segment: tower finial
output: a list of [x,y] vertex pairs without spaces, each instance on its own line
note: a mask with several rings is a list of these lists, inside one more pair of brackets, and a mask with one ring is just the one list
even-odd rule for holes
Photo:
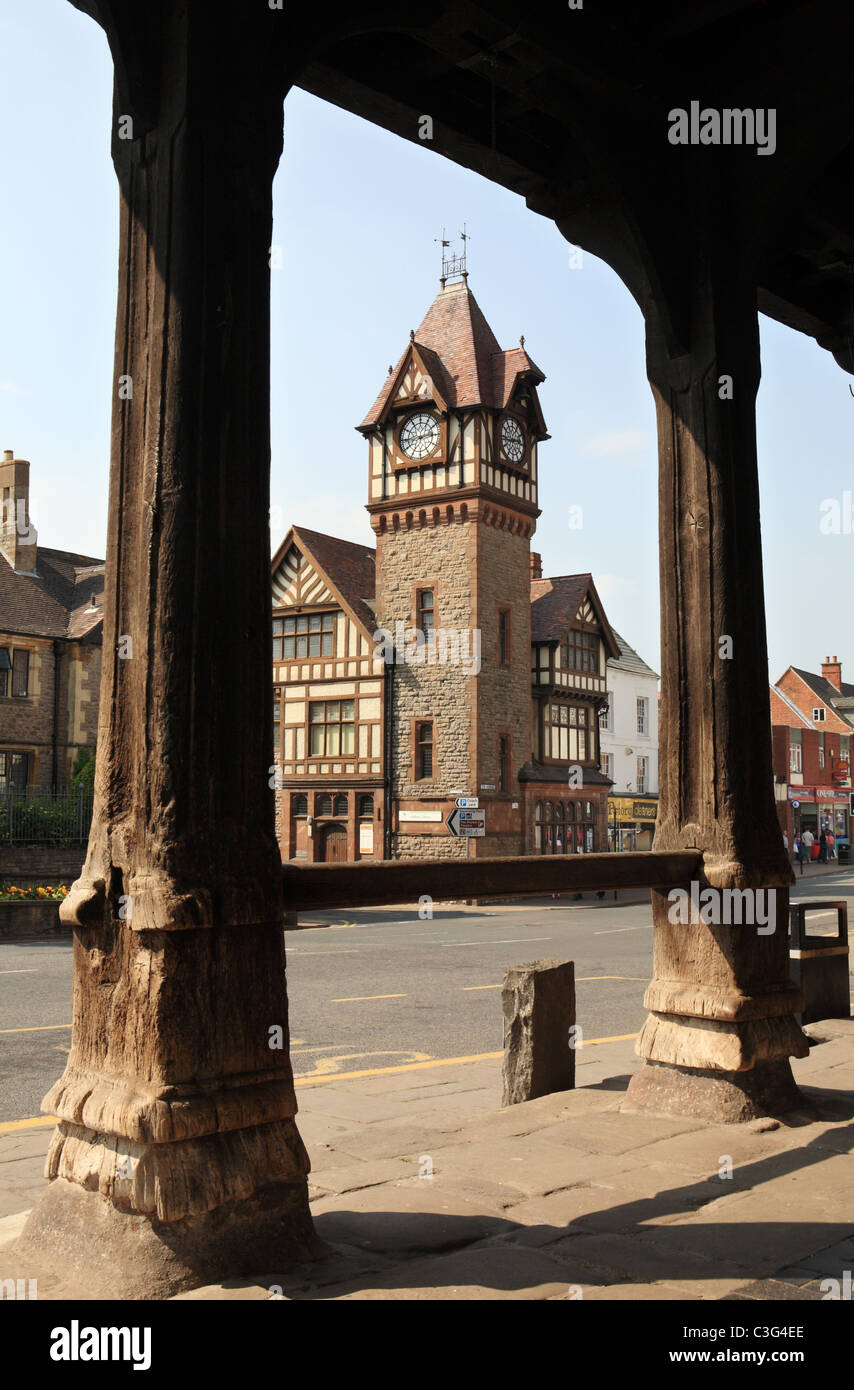
[[464,224],[463,231],[459,234],[463,244],[462,252],[458,254],[449,251],[451,243],[445,237],[445,230],[443,226],[442,238],[433,241],[440,241],[442,248],[442,271],[440,282],[443,289],[449,279],[461,279],[467,283],[466,245],[469,235]]

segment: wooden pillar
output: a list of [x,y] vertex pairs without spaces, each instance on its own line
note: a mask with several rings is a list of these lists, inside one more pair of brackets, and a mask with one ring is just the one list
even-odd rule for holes
[[103,665],[93,823],[86,864],[60,914],[74,929],[73,1033],[66,1072],[45,1098],[44,1108],[60,1117],[48,1158],[49,1188],[29,1219],[20,1248],[58,1258],[116,1297],[159,1297],[226,1274],[276,1267],[315,1248],[307,1197],[308,1158],[295,1126],[296,1105],[289,1057],[280,857],[274,829],[269,541],[269,258],[272,224],[272,180],[281,149],[284,77],[274,72],[267,25],[283,21],[266,7],[212,6],[193,0],[177,7],[98,6],[116,61],[113,154],[122,196]]
[[788,1057],[806,1055],[807,1044],[793,1016],[800,1004],[788,968],[788,895],[793,876],[780,833],[774,804],[755,425],[755,400],[760,371],[757,315],[752,280],[731,250],[740,239],[732,233],[698,251],[684,278],[679,310],[688,350],[673,350],[674,334],[665,330],[660,305],[647,308],[647,359],[658,418],[661,616],[660,801],[655,850],[700,849],[705,861],[693,908],[665,892],[653,890],[654,976],[645,997],[650,1013],[637,1044],[646,1064],[629,1085],[628,1108],[662,1109],[736,1121],[790,1106],[798,1101]]

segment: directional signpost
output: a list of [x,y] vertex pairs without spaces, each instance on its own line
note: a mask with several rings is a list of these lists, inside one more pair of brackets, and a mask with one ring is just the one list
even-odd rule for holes
[[[485,835],[485,809],[468,809],[460,808],[459,803],[447,818],[445,823],[451,835],[455,837],[481,837]],[[460,798],[457,800],[475,800],[475,798]]]

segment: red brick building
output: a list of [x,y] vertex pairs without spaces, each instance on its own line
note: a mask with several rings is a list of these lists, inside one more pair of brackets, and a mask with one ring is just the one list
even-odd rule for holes
[[835,657],[824,660],[820,675],[790,666],[770,691],[775,784],[779,821],[792,847],[794,834],[809,828],[817,841],[822,830],[833,834],[835,845],[850,843],[851,737],[854,732],[854,686],[842,682],[842,667]]
[[[273,559],[273,623],[278,827],[283,858],[319,860],[607,851],[607,779],[600,770],[599,713],[606,701],[606,661],[620,653],[590,574],[544,578],[530,547],[538,509],[538,446],[548,437],[536,390],[545,377],[523,347],[502,351],[463,277],[446,281],[359,427],[368,447],[368,504],[377,551],[293,526]],[[470,839],[452,834],[446,822],[462,796],[476,798],[483,833]]]

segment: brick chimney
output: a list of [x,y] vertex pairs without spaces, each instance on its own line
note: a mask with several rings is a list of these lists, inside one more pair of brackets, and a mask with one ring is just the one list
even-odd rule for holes
[[838,662],[835,654],[832,659],[828,655],[822,665],[821,672],[822,677],[828,681],[841,692],[842,688],[842,672],[841,663]]
[[6,449],[0,464],[0,552],[17,573],[32,574],[36,573],[37,553],[37,533],[29,518],[29,475],[30,465],[28,461],[15,458],[14,451]]
[[542,558],[540,553],[531,552],[530,559],[530,579],[542,579]]

